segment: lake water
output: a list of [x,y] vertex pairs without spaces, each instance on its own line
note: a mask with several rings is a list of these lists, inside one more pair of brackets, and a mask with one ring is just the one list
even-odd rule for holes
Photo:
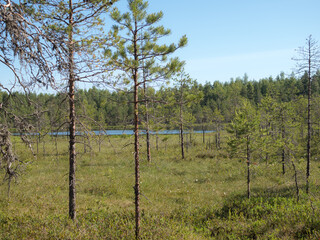
[[[135,131],[131,130],[108,130],[104,131],[93,131],[89,133],[93,133],[96,135],[133,135]],[[150,134],[159,134],[163,135],[174,134],[179,134],[179,130],[162,130],[157,132],[151,131],[150,130]],[[51,135],[66,136],[70,133],[68,132],[53,132],[49,134]],[[140,134],[146,134],[146,131],[141,129]],[[194,133],[203,133],[203,131],[191,131]],[[76,135],[83,135],[83,132],[76,132]],[[206,130],[205,132],[207,133],[211,132],[215,132]],[[189,133],[188,131],[184,131],[184,133]]]
[[[105,131],[93,131],[89,132],[92,136],[93,134],[97,135],[122,135],[133,135],[135,131],[131,130],[107,130]],[[167,135],[178,134],[181,132],[178,130],[162,130],[157,132],[151,131],[150,130],[150,134],[154,135],[156,134]],[[63,132],[55,132],[47,133],[50,135],[65,136],[69,135],[69,132],[65,131]],[[203,133],[203,131],[195,130],[191,132],[194,133]],[[76,135],[82,135],[85,133],[83,132],[78,131],[77,130]],[[140,134],[146,134],[146,131],[144,130],[140,130]],[[25,135],[27,135],[40,135],[37,133],[29,133]],[[19,133],[12,133],[12,135],[17,136],[22,135]],[[206,130],[205,133],[216,132],[214,131],[210,130]],[[190,133],[190,131],[184,131],[184,134]]]

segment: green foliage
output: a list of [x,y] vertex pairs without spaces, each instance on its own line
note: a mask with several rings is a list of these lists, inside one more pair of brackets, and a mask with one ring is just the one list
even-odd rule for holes
[[227,128],[228,132],[232,134],[232,137],[229,139],[228,144],[231,149],[231,156],[237,155],[238,158],[247,158],[247,147],[249,147],[253,153],[253,150],[257,149],[258,141],[258,133],[260,120],[259,115],[255,109],[250,103],[249,101],[243,101],[242,105],[236,113],[234,118]]
[[212,227],[212,235],[219,239],[226,238],[257,239],[299,239],[307,237],[311,239],[319,237],[319,229],[320,223],[308,202],[298,203],[292,198],[276,197],[264,198],[258,197],[250,199],[250,200],[239,197],[234,197],[229,199],[217,214],[220,220],[218,221],[214,219],[207,221],[207,224]]
[[[180,69],[183,63],[176,58],[167,59],[168,55],[172,54],[179,48],[187,45],[187,39],[185,36],[181,38],[178,44],[159,44],[160,39],[170,34],[170,30],[166,29],[162,26],[155,26],[164,17],[162,12],[147,14],[148,2],[141,0],[129,0],[129,12],[122,13],[116,8],[111,14],[112,19],[116,22],[109,34],[114,40],[111,45],[111,48],[106,49],[105,55],[108,60],[108,64],[117,67],[115,68],[121,70],[125,73],[120,74],[119,78],[122,82],[117,83],[128,85],[133,83],[132,70],[137,71],[138,82],[141,83],[167,79],[175,72]],[[127,73],[132,81],[126,81],[128,78]]]

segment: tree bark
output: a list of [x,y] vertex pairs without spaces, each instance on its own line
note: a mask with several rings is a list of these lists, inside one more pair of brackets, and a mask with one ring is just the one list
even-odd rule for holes
[[[136,224],[135,229],[135,233],[136,239],[140,239],[140,182],[140,173],[139,164],[140,166],[139,157],[139,124],[138,105],[139,101],[138,96],[138,69],[137,67],[133,69],[134,91],[134,126],[135,144],[134,142],[135,150],[135,185],[134,189],[135,193],[135,220]],[[134,54],[135,60],[137,63],[138,59],[137,40],[137,23],[135,20],[134,44]]]
[[75,148],[75,144],[76,140],[75,133],[75,98],[74,100],[75,94],[75,88],[74,65],[74,53],[73,30],[73,5],[72,0],[69,0],[69,28],[70,26],[68,39],[69,63],[69,104],[69,130],[70,134],[69,141],[69,216],[72,220],[76,220],[76,201],[75,180],[76,155]]

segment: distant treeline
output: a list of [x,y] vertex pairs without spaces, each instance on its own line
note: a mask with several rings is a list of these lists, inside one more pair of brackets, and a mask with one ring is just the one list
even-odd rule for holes
[[[196,81],[184,88],[186,92],[199,92],[201,100],[190,103],[184,106],[184,120],[187,127],[196,126],[210,128],[214,128],[212,124],[217,115],[222,122],[230,122],[233,118],[236,110],[243,99],[248,99],[253,106],[258,106],[264,97],[269,96],[277,102],[289,102],[306,97],[308,78],[307,74],[297,78],[294,74],[288,76],[282,73],[275,78],[270,77],[255,81],[249,80],[246,74],[241,78],[232,79],[228,82],[222,83],[218,81],[211,83],[200,84]],[[111,91],[94,87],[88,90],[78,89],[76,93],[77,119],[80,123],[79,128],[90,130],[124,128],[130,128],[133,123],[133,113],[132,94],[128,91]],[[67,93],[48,94],[44,93],[27,93],[16,92],[9,95],[5,92],[0,92],[0,99],[7,112],[12,115],[23,116],[24,120],[29,120],[32,127],[44,132],[67,129],[68,113],[68,97]],[[150,128],[155,130],[163,128],[175,128],[177,124],[177,104],[173,104],[177,88],[168,86],[155,89],[149,86],[145,92],[142,88],[140,98],[142,102],[148,101],[148,108],[141,104],[141,117],[147,110],[150,116]],[[312,77],[312,93],[316,99],[320,93],[320,71]],[[10,128],[17,128],[13,124],[9,123]],[[142,116],[140,120],[143,125],[144,120]]]

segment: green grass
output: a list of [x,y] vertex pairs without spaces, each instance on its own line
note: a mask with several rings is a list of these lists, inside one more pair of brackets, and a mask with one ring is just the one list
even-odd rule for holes
[[[289,165],[287,174],[281,175],[281,164],[276,162],[267,164],[257,159],[252,168],[252,197],[249,201],[246,197],[246,166],[244,162],[228,158],[225,150],[206,149],[206,145],[202,144],[202,135],[193,134],[193,142],[188,148],[186,160],[181,160],[178,135],[159,136],[159,151],[155,149],[156,139],[152,138],[152,163],[147,163],[144,139],[141,139],[141,197],[142,219],[141,227],[142,239],[320,239],[320,206],[318,162],[313,162],[311,179],[312,185],[311,193],[308,197],[302,192],[301,200],[296,203],[293,173]],[[55,141],[49,137],[45,139],[44,148],[41,142],[38,148],[39,152],[37,158],[33,157],[19,140],[15,139],[15,148],[21,158],[31,160],[26,171],[16,184],[12,186],[10,200],[8,201],[6,184],[0,185],[0,239],[134,239],[134,162],[132,137],[122,136],[114,136],[104,139],[99,153],[96,139],[89,140],[93,150],[91,152],[87,146],[85,154],[83,145],[77,143],[77,221],[73,222],[68,219],[68,143],[65,137],[58,137],[58,155],[56,152]],[[302,191],[304,182],[304,161],[298,164],[300,186]],[[213,143],[214,134],[207,134]]]

